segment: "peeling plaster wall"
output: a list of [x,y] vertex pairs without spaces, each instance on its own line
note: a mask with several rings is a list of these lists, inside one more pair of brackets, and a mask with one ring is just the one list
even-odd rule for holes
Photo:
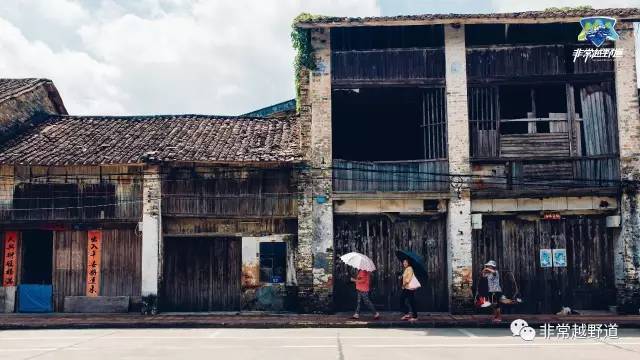
[[640,308],[640,213],[638,207],[640,200],[639,188],[637,184],[640,179],[640,118],[636,78],[635,49],[634,33],[631,24],[622,24],[618,32],[620,37],[615,46],[619,48],[624,48],[624,56],[616,58],[615,71],[618,125],[619,131],[621,177],[624,183],[630,181],[623,186],[620,206],[621,210],[621,226],[615,245],[615,262],[618,311],[637,314]]
[[[450,25],[445,25],[445,50],[446,72],[447,116],[449,171],[454,174],[468,174],[471,170],[469,159],[469,139],[467,93],[465,34],[464,26],[454,27]],[[448,275],[450,298],[449,306],[452,313],[458,313],[471,311],[473,306],[472,281],[472,242],[471,219],[471,200],[468,184],[463,184],[461,189],[455,189],[453,183],[451,191],[455,193],[448,203],[447,238]]]
[[158,285],[161,281],[160,270],[162,254],[161,245],[161,175],[157,166],[152,166],[145,169],[143,187],[143,204],[142,229],[142,267],[141,271],[142,285],[142,297],[156,298],[158,293]]
[[[308,141],[309,147],[304,146],[307,160],[312,169],[300,171],[299,182],[301,195],[298,205],[299,216],[298,247],[296,262],[299,291],[300,310],[304,312],[325,312],[331,309],[333,280],[333,216],[331,170],[332,163],[331,104],[331,61],[329,29],[312,29],[311,34],[317,68],[312,71],[302,71],[300,82],[301,86],[300,99],[300,115],[302,123],[302,141]],[[328,201],[321,203],[313,200],[318,196],[326,196]]]
[[[287,235],[270,235],[272,236],[252,237],[242,237],[242,289],[241,306],[242,310],[278,311],[289,310],[293,310],[294,300],[297,295],[295,290],[296,282],[296,270],[294,264],[295,244],[293,243],[294,237]],[[260,281],[260,255],[259,251],[261,242],[285,242],[287,246],[287,261],[286,278],[285,283],[279,284],[264,283]]]

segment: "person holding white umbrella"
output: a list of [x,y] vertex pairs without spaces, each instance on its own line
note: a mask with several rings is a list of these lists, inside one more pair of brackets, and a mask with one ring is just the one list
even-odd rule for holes
[[355,312],[352,318],[355,319],[359,319],[360,307],[362,301],[374,314],[374,320],[379,320],[380,315],[375,308],[369,297],[370,285],[370,278],[371,272],[377,270],[372,260],[364,255],[356,252],[352,252],[339,257],[346,264],[357,269],[358,271],[356,278],[351,278],[352,283],[354,281],[357,292],[357,304]]

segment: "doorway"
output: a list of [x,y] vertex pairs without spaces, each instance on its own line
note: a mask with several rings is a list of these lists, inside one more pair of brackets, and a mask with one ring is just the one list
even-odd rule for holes
[[51,231],[34,230],[22,231],[22,251],[21,284],[42,285],[52,285],[53,234]]

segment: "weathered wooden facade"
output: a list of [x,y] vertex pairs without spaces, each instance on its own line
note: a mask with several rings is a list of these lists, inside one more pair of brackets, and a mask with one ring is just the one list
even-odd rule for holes
[[[468,15],[442,14],[372,18],[349,18],[321,17],[296,24],[309,33],[317,68],[302,76],[301,119],[310,123],[311,164],[331,174],[332,183],[323,183],[313,190],[334,200],[314,205],[316,231],[310,242],[334,255],[333,269],[313,269],[315,275],[332,271],[334,286],[315,286],[316,297],[332,294],[334,309],[348,309],[354,300],[346,269],[337,258],[345,252],[358,250],[372,256],[381,268],[375,276],[374,300],[381,306],[397,308],[394,298],[398,284],[392,280],[398,264],[393,255],[396,249],[424,250],[412,242],[425,226],[437,244],[445,244],[436,257],[423,251],[428,266],[447,266],[446,297],[436,299],[432,294],[421,294],[420,302],[429,311],[471,312],[478,274],[485,261],[496,260],[507,278],[513,276],[526,303],[513,311],[549,313],[564,307],[604,310],[616,305],[621,312],[640,308],[640,299],[627,289],[639,289],[636,254],[617,261],[615,254],[627,254],[638,246],[636,196],[628,180],[637,178],[637,160],[639,112],[636,86],[624,79],[635,79],[633,24],[640,16],[638,9],[609,9]],[[589,16],[615,16],[620,40],[605,42],[598,53],[618,54],[594,59],[579,55],[596,51],[592,44],[578,39],[580,18]],[[567,265],[540,267],[540,252],[567,253]],[[441,288],[442,278],[427,280],[426,292]],[[438,226],[432,217],[442,217]],[[313,110],[305,114],[305,105]],[[314,282],[324,284],[320,276]]]
[[[50,290],[51,308],[40,311],[101,311],[102,304],[127,299],[123,311],[146,311],[281,310],[295,305],[295,263],[290,261],[295,252],[298,180],[295,169],[300,160],[297,121],[289,118],[228,118],[202,116],[86,117],[47,115],[4,144],[0,153],[1,188],[0,229],[4,239],[16,239],[16,246],[3,250],[3,256],[17,252],[10,265],[15,274],[2,288],[17,303],[3,306],[4,311],[23,311],[21,298],[8,288],[28,290],[29,286],[41,285]],[[264,244],[283,244],[288,250],[277,254]]]
[[[382,309],[399,310],[396,250],[412,250],[425,258],[428,273],[418,294],[419,311],[471,312],[481,263],[496,259],[508,293],[526,300],[514,312],[554,313],[562,305],[577,309],[637,312],[640,305],[640,224],[638,212],[640,168],[640,115],[635,77],[635,42],[631,23],[640,20],[639,9],[605,9],[504,14],[430,15],[355,19],[317,17],[295,24],[310,40],[316,67],[299,71],[298,114],[292,115],[290,105],[258,110],[271,117],[163,116],[102,117],[68,115],[49,81],[0,82],[0,129],[9,136],[0,140],[0,243],[3,253],[2,310],[15,312],[15,286],[49,285],[53,310],[98,309],[101,297],[126,298],[129,310],[141,307],[144,311],[295,310],[311,312],[348,310],[353,306],[354,289],[348,280],[353,271],[340,263],[339,255],[356,250],[371,256],[379,267],[373,278],[373,301]],[[576,50],[593,47],[577,40],[582,16],[615,16],[619,40],[602,45],[608,53],[624,47],[624,55],[599,60],[578,58]]]

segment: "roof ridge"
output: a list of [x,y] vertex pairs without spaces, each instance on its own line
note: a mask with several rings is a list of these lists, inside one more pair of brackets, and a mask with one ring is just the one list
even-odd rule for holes
[[237,115],[218,115],[196,114],[150,114],[128,115],[74,115],[52,114],[49,118],[57,118],[62,120],[67,119],[83,119],[126,120],[134,120],[138,119],[142,120],[155,119],[175,119],[182,118],[180,120],[196,119],[225,120],[257,120],[261,121],[286,120],[296,117],[296,115],[272,117],[249,116]]

